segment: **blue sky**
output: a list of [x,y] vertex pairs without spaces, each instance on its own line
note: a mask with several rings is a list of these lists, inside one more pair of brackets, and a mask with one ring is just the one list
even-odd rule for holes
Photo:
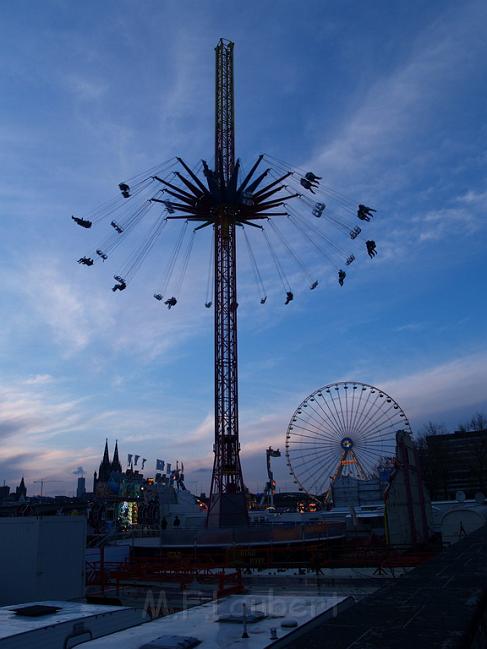
[[[122,455],[135,452],[149,459],[184,460],[191,488],[207,489],[212,457],[212,316],[202,305],[204,290],[196,280],[207,272],[204,251],[196,256],[183,301],[169,313],[150,298],[170,248],[157,247],[134,282],[122,295],[110,292],[113,267],[80,268],[74,261],[86,251],[86,233],[73,225],[69,215],[84,212],[113,195],[119,181],[177,154],[195,164],[201,157],[212,158],[214,47],[220,36],[236,41],[237,152],[249,165],[261,151],[316,172],[338,192],[379,208],[372,231],[380,252],[374,263],[363,258],[344,287],[324,280],[317,291],[299,294],[286,309],[279,296],[261,308],[245,296],[253,290],[247,267],[242,267],[239,317],[242,460],[249,487],[263,486],[266,445],[283,446],[285,429],[296,405],[315,388],[335,381],[355,379],[381,386],[399,402],[417,432],[430,419],[452,427],[487,406],[486,273],[486,150],[487,6],[483,1],[449,2],[249,1],[245,3],[169,1],[75,3],[54,1],[5,3],[0,8],[0,213],[1,217],[0,424],[0,479],[14,485],[24,473],[28,484],[45,477],[66,481],[47,488],[47,493],[72,491],[76,466],[84,466],[89,478],[100,459],[105,437],[119,439]],[[284,461],[276,462],[276,474],[285,488],[287,477]],[[278,280],[272,280],[269,291],[279,292]]]

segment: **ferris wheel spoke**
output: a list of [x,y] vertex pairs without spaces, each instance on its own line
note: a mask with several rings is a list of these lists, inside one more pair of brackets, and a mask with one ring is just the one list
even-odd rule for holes
[[[317,481],[320,476],[326,476],[322,484],[326,484],[326,479],[330,480],[330,473],[334,464],[330,464],[332,463],[326,465],[326,467],[320,466],[314,469],[313,473],[309,477],[308,475],[308,480],[311,484],[315,485],[315,492],[316,488]],[[322,488],[318,490],[322,492],[325,490]]]
[[396,435],[391,431],[385,431],[379,438],[379,435],[376,439],[364,441],[356,445],[360,452],[364,449],[376,450],[381,449],[385,447],[395,449],[395,443],[392,443],[391,436],[394,440]]
[[[339,415],[333,398],[330,392],[330,397],[325,399],[324,400],[325,404],[336,423],[337,427],[337,430],[339,430],[342,437],[345,436],[346,432],[344,428]],[[332,411],[331,404],[334,407]]]
[[[306,424],[305,428],[314,432],[318,434],[326,434],[331,439],[333,435],[332,431],[329,430],[320,425],[318,426],[308,419],[302,417],[298,417],[299,421],[304,424]],[[293,426],[299,426],[298,422],[293,422]]]
[[[316,400],[317,405],[323,413],[323,416],[327,419],[335,434],[337,439],[341,439],[342,433],[337,421],[326,412],[320,402]],[[324,398],[322,393],[320,397],[324,400],[326,405],[326,401]]]
[[306,473],[306,476],[308,476],[310,470],[316,467],[320,467],[321,468],[323,464],[321,459],[315,457],[310,459],[305,462],[297,463],[295,468],[302,474]]
[[390,440],[392,435],[395,440],[395,433],[388,427],[386,427],[380,431],[375,438],[371,439],[364,440],[365,445],[376,445],[382,443],[387,439]]
[[357,454],[361,457],[365,457],[366,454],[370,454],[370,457],[376,458],[377,462],[381,457],[390,456],[395,454],[395,448],[390,446],[385,441],[382,443],[377,443],[372,445],[364,448],[357,449]]
[[321,420],[316,420],[307,410],[306,413],[306,418],[300,415],[297,416],[297,419],[299,419],[311,425],[314,425],[310,422],[318,422],[315,424],[313,424],[320,430],[324,429],[323,424],[324,423],[328,425],[326,421],[321,418]]
[[326,493],[328,491],[331,481],[331,477],[333,474],[333,468],[330,467],[326,473],[327,474],[323,473],[323,479],[321,483],[319,491],[322,495]]
[[323,397],[324,402],[333,418],[336,423],[338,429],[344,437],[346,434],[346,432],[341,423],[340,418],[337,411],[336,406],[332,397],[330,395],[330,400],[331,400],[333,407],[334,405],[335,414],[333,414],[333,412],[328,401],[328,399]]
[[346,424],[345,417],[344,409],[341,402],[341,398],[339,389],[336,389],[336,393],[335,396],[331,396],[331,400],[334,408],[337,413],[338,418],[339,417],[342,424],[342,428],[344,432],[344,436],[348,435],[349,432]]
[[311,428],[317,432],[326,434],[331,438],[335,437],[335,431],[328,426],[324,426],[322,422],[315,423],[315,419],[310,416],[304,417],[298,415],[297,421],[292,423],[292,425],[299,425],[301,424],[307,428]]
[[363,400],[362,407],[357,414],[354,425],[354,430],[358,430],[361,424],[362,420],[368,411],[370,411],[374,399],[370,390],[366,387],[361,390],[367,394]]
[[301,482],[305,483],[308,489],[310,485],[310,476],[313,476],[315,471],[318,470],[323,471],[331,462],[325,462],[314,459],[316,460],[308,462],[305,464],[300,464],[296,467],[297,479]]
[[314,452],[309,452],[303,455],[303,454],[299,455],[299,450],[293,454],[294,461],[298,460],[302,460],[307,462],[315,460],[316,461],[322,461],[324,457],[325,459],[330,458],[330,459],[336,456],[336,453],[332,451],[318,453]]
[[382,437],[377,437],[375,440],[371,440],[366,443],[366,445],[358,446],[359,449],[366,448],[373,450],[384,449],[391,450],[392,454],[396,453],[395,452],[395,442],[393,443],[392,439],[395,439],[395,436],[392,431],[388,431],[384,433]]
[[400,409],[397,404],[387,395],[383,395],[387,398],[384,402],[384,406],[378,410],[375,417],[369,419],[369,421],[364,423],[361,429],[361,433],[366,437],[368,437],[372,434],[387,422],[389,427],[393,427],[395,419],[397,421],[397,425],[401,424],[401,416],[395,411]]
[[[379,427],[383,426],[387,422],[393,422],[396,418],[396,413],[393,406],[389,407],[391,408],[386,409],[381,413],[379,417],[369,422],[368,426],[366,426],[360,430],[361,434],[365,437],[369,436],[372,433]],[[391,423],[389,426],[393,425]]]
[[330,447],[330,443],[319,440],[313,440],[309,441],[300,439],[301,440],[297,440],[289,439],[287,444],[303,444],[316,445]]
[[391,422],[383,422],[383,424],[380,428],[376,428],[370,431],[367,436],[363,436],[364,442],[368,444],[373,444],[378,441],[382,441],[384,438],[391,439],[391,437],[395,440],[396,433],[398,429],[396,426],[391,426]]
[[365,456],[375,458],[382,453],[382,446],[378,445],[371,446],[365,446],[357,447],[356,451],[356,455],[360,457]]
[[[314,449],[293,449],[292,456],[294,460],[304,459],[323,458],[332,457],[336,456],[336,452],[331,449],[317,453]],[[310,454],[314,457],[309,458]]]
[[347,425],[346,427],[344,412],[343,407],[341,401],[340,393],[340,389],[337,387],[335,387],[335,391],[338,396],[338,400],[340,405],[339,410],[336,403],[336,399],[332,397],[333,404],[337,413],[337,414],[341,419],[343,426],[344,433],[347,434]]
[[313,456],[301,457],[293,460],[293,469],[302,476],[308,475],[310,470],[315,464],[321,466],[327,466],[330,464],[334,464],[336,460],[336,454],[332,455],[322,456],[317,456],[315,453]]
[[[383,415],[381,419],[378,423],[378,425],[383,425],[386,421],[390,423],[391,426],[397,426],[400,428],[404,428],[404,420],[398,412],[393,404],[391,407],[384,411]],[[368,429],[363,432],[368,433]]]
[[387,428],[392,428],[394,419],[394,417],[389,417],[385,416],[375,421],[371,421],[368,426],[368,427],[360,431],[361,436],[365,439],[373,439],[377,432],[383,430]]
[[307,449],[296,448],[292,450],[292,457],[294,461],[305,459],[310,459],[318,457],[322,457],[330,455],[330,456],[337,455],[334,453],[324,452],[324,450],[322,449]]
[[[356,421],[358,414],[360,410],[361,403],[364,390],[360,390],[360,395],[359,397],[357,406],[352,419],[351,429],[354,430],[356,427]],[[356,386],[354,386],[353,393],[355,399],[356,390],[357,390]],[[353,409],[353,404],[352,406],[352,411]]]
[[339,438],[342,434],[341,423],[337,420],[336,416],[331,409],[328,403],[327,399],[321,391],[316,395],[322,399],[324,404],[328,408],[329,416],[325,411],[319,400],[317,401],[318,405],[323,412],[330,420],[330,422],[333,422],[333,427],[336,432]]
[[352,404],[350,410],[350,430],[354,430],[354,423],[357,412],[356,408],[357,408],[360,403],[360,400],[358,404],[355,403],[357,395],[357,387],[356,385],[352,385]]
[[333,429],[335,433],[337,440],[341,440],[345,433],[343,426],[340,419],[336,415],[334,411],[330,406],[328,399],[324,397],[322,398],[327,409],[326,412],[320,402],[318,402],[319,407],[323,412],[325,417],[327,417],[333,425]]
[[358,459],[364,465],[366,469],[369,474],[375,473],[376,470],[382,456],[382,453],[379,451],[372,451],[368,449],[362,449],[360,453],[361,454],[357,453]]
[[309,432],[314,434],[314,436],[308,435],[306,435],[302,433],[293,433],[298,436],[300,435],[304,437],[307,437],[315,440],[316,436],[321,437],[321,438],[330,440],[330,438],[323,434],[317,432],[311,429],[294,424],[294,428],[297,428],[301,430],[305,430]]
[[367,406],[368,401],[370,397],[370,391],[364,400],[364,395],[367,391],[368,386],[362,386],[360,392],[360,396],[359,401],[353,423],[353,430],[356,430],[358,422]]
[[[345,385],[344,388],[345,404],[344,417],[346,421],[346,430],[350,430],[349,422],[349,418],[348,397],[348,389],[345,389]],[[337,393],[340,395],[340,392]]]
[[358,421],[356,425],[356,429],[360,430],[363,422],[368,418],[370,414],[376,406],[377,402],[379,398],[379,393],[377,392],[374,399],[372,391],[370,391],[364,406],[364,408]]
[[[308,403],[308,407],[312,409],[324,424],[328,427],[330,426],[330,421],[321,416],[315,409],[314,407],[309,404]],[[332,426],[332,430],[329,432],[331,432],[336,435],[336,432],[334,428]]]
[[308,408],[309,408],[316,414],[319,419],[328,425],[330,424],[329,419],[324,418],[314,407],[311,403],[308,403]]
[[379,391],[377,399],[379,400],[379,404],[373,412],[366,413],[361,423],[357,428],[363,429],[371,422],[381,419],[384,414],[389,411],[394,409],[394,404],[391,399]]
[[361,426],[364,419],[368,417],[370,413],[375,409],[376,403],[378,399],[378,394],[374,397],[375,390],[369,389],[368,393],[359,416],[355,424],[355,429],[359,430]]
[[304,447],[300,446],[294,446],[291,448],[287,449],[289,459],[291,459],[295,463],[299,460],[304,460],[309,459],[315,457],[336,457],[336,450],[330,451],[329,447],[317,446],[308,446]]

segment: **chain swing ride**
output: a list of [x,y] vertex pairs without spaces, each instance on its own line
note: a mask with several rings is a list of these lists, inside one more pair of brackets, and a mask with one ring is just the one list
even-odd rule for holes
[[[292,166],[268,154],[260,154],[246,173],[240,159],[235,160],[233,53],[234,44],[221,38],[216,47],[216,88],[214,169],[204,159],[192,168],[180,157],[172,158],[119,184],[120,195],[116,199],[101,205],[83,217],[71,216],[76,225],[88,230],[105,222],[109,223],[107,236],[91,253],[80,258],[77,262],[88,267],[109,260],[131,232],[145,224],[148,230],[139,246],[131,253],[115,275],[114,293],[126,289],[157,242],[165,236],[170,221],[183,221],[172,251],[167,257],[163,280],[152,297],[170,310],[178,304],[198,234],[207,231],[212,233],[204,307],[214,309],[215,403],[214,461],[207,524],[211,527],[245,526],[248,521],[245,491],[239,455],[237,341],[237,233],[241,232],[261,305],[266,304],[268,296],[264,279],[264,266],[260,265],[258,251],[265,251],[264,260],[272,263],[283,291],[284,304],[288,305],[295,297],[296,277],[301,276],[310,291],[319,287],[318,268],[332,268],[341,287],[348,273],[343,269],[354,263],[359,252],[346,251],[333,237],[328,228],[355,247],[364,242],[363,228],[374,216],[375,210],[363,204],[357,204],[333,189],[321,183],[322,178],[312,172]],[[375,240],[365,240],[365,248],[371,259],[377,252]]]

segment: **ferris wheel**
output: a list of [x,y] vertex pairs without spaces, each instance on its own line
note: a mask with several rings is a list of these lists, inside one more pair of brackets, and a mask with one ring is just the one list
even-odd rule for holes
[[378,475],[379,466],[395,456],[396,432],[401,429],[411,433],[409,422],[404,412],[393,398],[378,388],[361,382],[350,381],[330,384],[315,391],[303,400],[293,414],[286,433],[285,449],[289,472],[300,491],[319,496],[328,493],[331,483],[341,476],[351,476],[364,481]]

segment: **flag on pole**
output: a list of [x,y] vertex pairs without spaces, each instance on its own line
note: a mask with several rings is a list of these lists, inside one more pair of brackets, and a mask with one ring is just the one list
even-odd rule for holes
[[134,465],[137,466],[138,459],[140,458],[140,455],[135,455],[134,458]]
[[164,471],[165,463],[163,460],[157,459],[156,460],[156,470],[159,471]]

